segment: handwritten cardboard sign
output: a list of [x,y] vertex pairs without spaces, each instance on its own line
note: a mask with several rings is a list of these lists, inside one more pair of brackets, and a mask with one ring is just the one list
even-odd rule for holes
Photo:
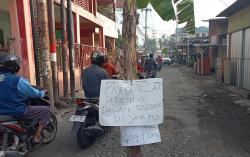
[[126,80],[103,80],[101,84],[100,100],[99,113],[99,120],[101,125],[108,126],[144,126],[155,125],[159,124],[163,122],[163,86],[161,78],[156,78],[154,79],[136,80],[130,81]]
[[155,126],[151,126],[131,127],[120,127],[121,135],[121,145],[124,146],[130,146],[143,145],[148,144],[161,142],[161,138],[158,126],[157,125]]

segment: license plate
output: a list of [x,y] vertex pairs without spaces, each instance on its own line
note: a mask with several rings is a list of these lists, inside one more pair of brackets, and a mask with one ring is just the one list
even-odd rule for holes
[[76,122],[85,122],[86,116],[70,115],[72,116],[70,117],[69,121]]

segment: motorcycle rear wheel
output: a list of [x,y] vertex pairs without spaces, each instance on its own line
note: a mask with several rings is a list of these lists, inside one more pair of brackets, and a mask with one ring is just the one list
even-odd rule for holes
[[79,130],[78,129],[77,136],[77,140],[78,144],[82,149],[86,149],[87,148],[93,144],[95,143],[96,139],[96,137],[92,136],[87,136],[86,133],[86,129],[85,131],[86,125],[86,123],[83,123]]
[[48,124],[48,126],[44,128],[43,132],[44,142],[45,143],[49,143],[53,141],[55,139],[57,132],[58,125],[56,116],[54,115],[56,114],[51,113],[50,116],[50,124]]

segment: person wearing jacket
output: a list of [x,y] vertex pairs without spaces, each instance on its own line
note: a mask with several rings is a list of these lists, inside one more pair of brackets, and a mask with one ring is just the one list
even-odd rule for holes
[[82,71],[82,86],[86,98],[99,98],[100,94],[101,80],[108,79],[110,79],[110,77],[107,71],[104,69],[102,67],[104,63],[104,55],[100,52],[94,52],[91,56],[91,61],[92,65]]
[[149,57],[145,62],[145,69],[144,69],[146,74],[146,78],[155,78],[156,76],[157,65],[153,57],[153,54],[150,54]]
[[42,131],[45,126],[50,122],[50,111],[49,107],[45,106],[27,106],[26,101],[27,98],[41,98],[45,96],[45,92],[44,91],[33,88],[29,82],[25,78],[16,75],[20,68],[20,62],[19,58],[13,55],[6,53],[1,53],[0,56],[0,115],[7,115],[22,119],[25,121],[32,121],[31,125],[35,125],[39,124],[38,128],[34,136],[33,141],[34,143],[38,143],[42,142]]

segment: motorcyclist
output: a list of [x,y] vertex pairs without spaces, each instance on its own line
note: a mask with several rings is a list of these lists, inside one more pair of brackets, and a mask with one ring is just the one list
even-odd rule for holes
[[22,119],[25,121],[32,121],[31,125],[39,124],[38,128],[33,138],[33,143],[38,143],[42,142],[42,131],[45,126],[49,123],[50,115],[50,111],[49,107],[45,106],[27,106],[26,101],[27,98],[41,98],[45,96],[45,92],[37,89],[33,88],[28,81],[24,78],[20,76],[14,75],[19,71],[20,67],[20,62],[19,58],[13,55],[6,53],[0,53],[0,115],[7,115]]
[[82,87],[84,91],[86,99],[87,98],[96,98],[98,99],[100,95],[101,80],[108,79],[110,78],[106,70],[103,69],[102,66],[104,63],[104,55],[100,52],[94,52],[91,56],[91,61],[92,65],[89,67],[83,70],[82,75]]
[[112,76],[119,74],[119,72],[112,63],[112,59],[111,56],[105,56],[104,59],[104,65],[103,63],[102,68],[106,70],[108,73],[110,77],[114,77]]
[[144,70],[143,66],[141,64],[141,60],[138,60],[137,63],[137,75],[139,79],[144,79],[144,78],[143,74]]
[[144,69],[146,73],[146,77],[149,78],[154,78],[156,75],[157,65],[153,57],[155,55],[151,54],[150,53],[149,57],[145,62],[145,67],[144,65],[145,69]]
[[[102,67],[105,61],[105,59],[103,53],[96,51],[91,56],[91,61],[92,65],[89,67],[83,70],[82,75],[82,88],[83,88],[86,99],[90,99],[90,102],[99,103],[100,90],[101,86],[101,81],[105,79],[110,79],[108,72],[104,69]],[[94,132],[97,134],[102,133],[105,131],[99,126],[93,126],[91,130],[92,134]]]

